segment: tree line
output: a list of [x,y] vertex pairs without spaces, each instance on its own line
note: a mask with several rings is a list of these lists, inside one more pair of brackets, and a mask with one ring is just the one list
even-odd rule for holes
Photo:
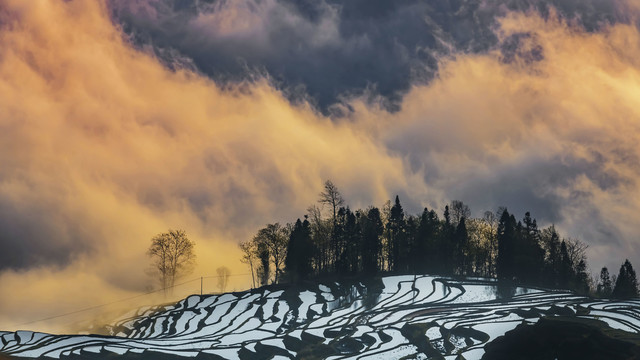
[[406,214],[397,195],[393,203],[388,202],[380,209],[373,206],[352,211],[335,185],[327,180],[316,204],[309,207],[306,214],[294,222],[283,225],[278,223],[270,224],[259,230],[251,240],[240,243],[243,256],[242,261],[250,267],[254,286],[273,283],[298,282],[309,279],[336,276],[374,276],[380,273],[409,273],[496,278],[502,283],[531,285],[552,288],[570,289],[582,294],[621,298],[638,296],[638,283],[631,263],[627,259],[623,264],[618,275],[610,276],[607,268],[602,268],[598,278],[593,279],[588,271],[586,253],[587,245],[577,239],[561,237],[554,225],[541,229],[528,211],[520,221],[504,207],[495,212],[487,211],[479,218],[472,218],[470,208],[461,201],[455,200],[446,206],[441,218],[433,209],[425,209],[418,215]]

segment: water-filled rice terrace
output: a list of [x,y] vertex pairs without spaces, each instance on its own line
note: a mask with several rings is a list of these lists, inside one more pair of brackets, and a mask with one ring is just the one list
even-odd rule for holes
[[334,359],[399,359],[405,357],[420,359],[436,358],[455,359],[480,359],[484,353],[483,346],[522,323],[534,324],[542,317],[568,316],[601,320],[613,328],[635,333],[640,332],[640,300],[615,301],[591,299],[563,291],[552,291],[519,287],[506,290],[508,296],[492,281],[467,279],[462,281],[430,276],[391,276],[382,278],[382,283],[340,285],[334,281],[300,287],[266,287],[243,292],[218,295],[191,296],[173,305],[151,307],[139,309],[111,327],[112,336],[84,335],[53,335],[28,331],[0,332],[0,352],[11,356],[33,358],[40,357],[63,358],[102,358],[108,355],[119,355],[125,358],[165,358],[188,357],[219,359],[287,359],[308,357]]

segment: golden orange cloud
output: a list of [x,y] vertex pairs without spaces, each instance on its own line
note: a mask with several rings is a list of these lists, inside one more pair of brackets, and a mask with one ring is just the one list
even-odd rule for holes
[[[635,236],[639,229],[634,217],[640,210],[638,175],[640,124],[640,37],[636,27],[616,24],[599,33],[586,33],[560,21],[542,19],[535,15],[510,14],[500,22],[499,37],[527,34],[510,62],[498,51],[478,55],[460,54],[442,60],[439,77],[428,85],[416,85],[404,98],[401,110],[391,114],[360,98],[350,100],[355,110],[349,119],[328,119],[305,103],[293,105],[266,81],[222,86],[194,72],[166,70],[152,55],[133,49],[110,19],[105,3],[94,1],[5,0],[0,5],[0,212],[6,227],[3,246],[37,254],[34,267],[0,273],[0,322],[5,330],[14,330],[16,324],[137,294],[152,285],[145,252],[152,236],[169,228],[183,228],[197,244],[198,267],[193,276],[214,275],[216,267],[227,265],[236,274],[246,273],[235,245],[269,222],[294,220],[315,200],[325,178],[334,180],[354,207],[379,204],[400,191],[414,207],[425,205],[438,208],[454,197],[478,206],[494,207],[515,198],[525,180],[530,194],[521,198],[525,208],[529,199],[552,197],[564,211],[560,226],[569,235],[591,239],[594,264],[616,264],[629,254],[640,255]],[[593,216],[615,231],[615,239],[601,239],[590,224]],[[68,320],[30,324],[28,328],[63,332]],[[250,279],[238,276],[230,287],[247,288]],[[184,291],[198,291],[197,283]],[[543,57],[535,57],[539,46]]]
[[[240,263],[236,242],[249,238],[259,226],[275,221],[289,221],[314,202],[324,180],[328,178],[362,193],[361,204],[384,201],[391,185],[423,187],[419,177],[407,177],[402,162],[349,124],[339,124],[320,116],[308,105],[293,106],[264,80],[221,89],[210,80],[188,71],[171,72],[150,55],[132,49],[109,19],[105,5],[99,2],[8,1],[2,4],[2,16],[11,20],[0,34],[0,128],[1,173],[0,196],[3,208],[12,210],[7,216],[21,218],[20,226],[33,227],[28,235],[9,239],[12,248],[33,247],[30,251],[38,253],[37,247],[46,246],[71,252],[69,257],[53,266],[43,260],[42,267],[25,272],[9,271],[0,274],[0,289],[5,296],[0,297],[0,323],[9,324],[50,314],[142,291],[153,281],[144,273],[149,265],[145,252],[152,236],[169,228],[183,228],[197,244],[198,268],[193,276],[214,275],[216,268],[225,264],[236,274],[248,272]],[[249,277],[238,277],[232,287],[247,288]]]

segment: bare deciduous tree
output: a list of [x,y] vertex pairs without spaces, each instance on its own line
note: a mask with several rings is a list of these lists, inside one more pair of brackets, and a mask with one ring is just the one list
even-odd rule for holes
[[239,246],[244,256],[241,258],[241,262],[249,265],[251,273],[252,279],[252,287],[254,288],[256,287],[255,270],[254,264],[256,263],[257,259],[257,247],[255,241],[244,241],[239,244]]
[[253,241],[258,245],[263,244],[267,248],[271,261],[274,266],[274,283],[278,283],[279,276],[283,270],[284,260],[286,257],[286,253],[288,238],[288,232],[286,228],[281,226],[278,222],[273,224],[268,224],[266,227],[259,230]]
[[152,259],[154,268],[158,273],[161,285],[164,290],[166,295],[168,290],[172,288],[175,284],[175,280],[181,276],[189,274],[193,269],[194,264],[195,266],[194,242],[188,239],[184,230],[169,230],[168,232],[159,234],[152,238],[150,246],[147,253]]
[[453,200],[450,205],[451,219],[452,223],[455,227],[460,222],[461,218],[469,219],[471,215],[470,208],[460,200]]
[[587,261],[586,251],[589,245],[584,243],[578,239],[573,238],[565,239],[567,249],[567,253],[572,266],[574,268],[582,261]]
[[495,263],[497,256],[497,230],[500,216],[503,211],[504,213],[504,208],[500,207],[495,213],[490,211],[485,211],[483,216],[483,220],[486,225],[484,228],[485,230],[485,236],[488,240],[488,248],[489,252],[488,259],[489,263],[487,264],[488,268],[487,274],[490,276],[495,276]]
[[307,208],[307,215],[311,226],[312,236],[312,240],[316,247],[318,252],[318,257],[314,264],[315,269],[320,273],[323,273],[328,270],[331,256],[330,249],[331,233],[333,224],[331,219],[324,219],[322,216],[321,210],[317,205],[312,205]]
[[220,292],[223,293],[227,290],[226,289],[231,272],[227,267],[223,266],[216,269],[216,271],[218,276],[217,285]]
[[324,191],[319,194],[319,198],[318,203],[325,205],[329,205],[332,211],[332,218],[335,224],[337,216],[337,212],[340,207],[344,205],[344,199],[340,193],[337,187],[333,184],[331,180],[327,180],[324,185]]

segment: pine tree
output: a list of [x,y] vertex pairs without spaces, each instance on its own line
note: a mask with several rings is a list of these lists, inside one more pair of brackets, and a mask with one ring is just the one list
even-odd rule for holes
[[622,264],[616,282],[615,287],[612,293],[612,297],[617,298],[631,298],[638,297],[639,294],[638,289],[638,284],[635,272],[631,264],[628,259]]
[[439,272],[442,268],[442,260],[440,256],[438,236],[440,223],[436,211],[424,208],[417,230],[415,238],[416,246],[413,255],[417,262],[417,270],[422,273],[427,272]]
[[498,247],[497,270],[498,279],[511,281],[514,276],[514,254],[515,248],[516,226],[515,218],[505,209],[502,214],[498,226],[497,233]]
[[559,286],[564,289],[569,288],[572,281],[574,277],[572,266],[568,253],[566,243],[563,239],[560,248],[560,253],[561,261],[560,259],[559,280]]
[[311,275],[313,270],[312,265],[312,259],[314,252],[314,248],[311,237],[311,228],[310,223],[306,217],[302,223],[302,227],[299,236],[302,250],[299,262],[299,270],[302,279],[306,279]]
[[451,225],[451,218],[449,208],[448,204],[447,206],[446,204],[445,209],[443,215],[444,216],[444,220],[446,225]]
[[332,234],[332,245],[334,258],[333,265],[334,272],[344,274],[346,265],[346,233],[345,233],[347,218],[346,219],[347,212],[347,208],[342,207],[338,210]]
[[360,231],[355,214],[347,207],[345,214],[344,239],[344,249],[342,255],[342,274],[351,273],[356,273],[359,269],[359,252],[361,237]]
[[443,215],[444,217],[444,222],[442,226],[442,230],[439,241],[441,245],[439,250],[442,261],[443,270],[442,270],[443,274],[450,274],[453,272],[454,264],[454,238],[453,240],[454,232],[454,228],[451,221],[451,216],[448,204],[445,208]]
[[454,241],[454,258],[453,256],[455,272],[453,273],[458,273],[460,275],[464,275],[467,269],[466,262],[465,249],[467,245],[468,241],[468,232],[466,226],[466,220],[465,216],[460,217],[460,218],[453,237]]
[[394,205],[391,209],[388,227],[390,232],[390,246],[391,250],[390,263],[390,268],[393,272],[398,270],[405,264],[400,264],[401,259],[400,258],[401,248],[403,240],[402,238],[405,226],[404,211],[400,203],[399,197],[396,196]]
[[361,252],[363,272],[368,275],[373,275],[379,270],[381,246],[380,239],[383,233],[384,227],[381,218],[380,212],[378,208],[372,207],[367,213],[366,217],[363,217],[361,226],[363,242]]
[[545,235],[544,239],[546,250],[545,277],[543,284],[549,287],[555,287],[559,286],[560,271],[561,265],[560,242],[560,237],[553,225],[544,231]]
[[308,278],[312,271],[311,261],[314,251],[311,236],[310,223],[306,218],[303,223],[300,219],[298,219],[292,229],[289,240],[285,262],[286,270],[292,282],[296,282]]
[[609,272],[607,267],[602,267],[600,274],[600,280],[598,285],[597,292],[598,296],[603,297],[609,297],[611,294],[613,289],[612,282]]
[[538,230],[536,220],[532,218],[529,212],[526,212],[517,237],[518,243],[516,249],[515,260],[518,265],[516,269],[516,276],[522,282],[535,284],[539,283],[541,277],[541,273],[544,266],[544,251],[540,245],[540,231]]
[[581,260],[576,267],[575,282],[574,289],[579,293],[584,294],[588,294],[590,290],[589,281],[589,276],[587,273],[587,268],[585,260]]
[[401,267],[403,271],[408,271],[415,274],[417,270],[417,264],[419,260],[414,254],[416,253],[416,237],[419,220],[414,216],[407,216],[403,234],[401,238],[401,263],[405,264]]

